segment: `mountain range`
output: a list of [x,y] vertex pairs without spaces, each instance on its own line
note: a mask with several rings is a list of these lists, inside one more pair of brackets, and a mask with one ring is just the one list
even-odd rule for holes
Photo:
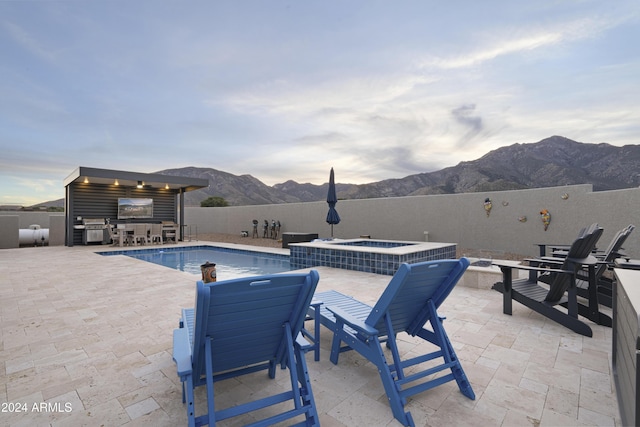
[[[592,184],[595,192],[640,186],[640,145],[628,145],[619,147],[604,143],[596,144],[580,143],[561,136],[553,136],[535,143],[515,144],[494,150],[476,160],[464,162],[438,171],[411,175],[398,179],[389,179],[366,184],[336,184],[338,199],[353,199],[496,191],[580,184]],[[326,199],[328,183],[317,185],[306,183],[298,183],[292,180],[269,186],[250,175],[236,175],[210,168],[185,167],[163,170],[156,173],[208,179],[210,184],[209,188],[186,193],[185,204],[194,206],[210,196],[221,196],[232,206],[318,201]]]
[[[614,146],[606,143],[592,144],[577,142],[561,136],[553,136],[534,143],[518,143],[491,151],[479,159],[465,162],[437,171],[411,175],[398,179],[390,179],[364,184],[336,184],[338,199],[353,199],[496,191],[582,184],[592,184],[594,191],[612,190],[640,186],[640,145]],[[326,200],[328,183],[317,185],[306,183],[298,183],[292,180],[269,186],[250,175],[235,175],[211,168],[184,167],[164,170],[155,173],[178,176],[208,179],[210,187],[185,193],[185,206],[199,206],[201,201],[211,196],[222,197],[232,206],[288,203]],[[47,202],[34,206],[63,206],[62,200]]]

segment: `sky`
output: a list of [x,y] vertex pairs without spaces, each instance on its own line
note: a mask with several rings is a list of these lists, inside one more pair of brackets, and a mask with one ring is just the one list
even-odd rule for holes
[[607,143],[617,146],[640,143],[640,1],[540,0],[534,2],[455,0],[360,1],[72,0],[0,0],[0,203],[28,205],[64,197],[63,179],[80,166],[150,173],[185,166],[208,167],[238,175],[249,174],[270,186],[290,180],[318,185],[328,181],[330,167],[335,167],[336,182],[360,184],[437,170],[475,159],[497,148],[518,143],[533,143],[557,134],[583,143]]

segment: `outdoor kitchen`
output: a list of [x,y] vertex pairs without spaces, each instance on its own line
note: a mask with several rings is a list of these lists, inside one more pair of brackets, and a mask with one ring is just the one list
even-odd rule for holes
[[110,227],[123,224],[127,226],[144,223],[149,224],[178,224],[176,240],[181,240],[183,231],[181,226],[184,222],[184,193],[209,186],[207,179],[192,178],[114,170],[79,167],[65,179],[65,246],[108,244],[112,242]]

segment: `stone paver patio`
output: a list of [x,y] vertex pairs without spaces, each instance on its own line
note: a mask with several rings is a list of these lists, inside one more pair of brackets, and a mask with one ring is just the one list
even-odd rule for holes
[[[186,424],[186,412],[181,400],[181,388],[172,359],[172,331],[177,325],[181,308],[193,306],[195,281],[200,277],[122,256],[103,257],[93,253],[105,247],[44,247],[0,250],[0,405],[0,426],[125,426],[141,425],[174,426]],[[611,367],[611,329],[592,324],[594,338],[584,338],[515,303],[513,316],[503,315],[500,293],[459,284],[438,311],[446,317],[445,326],[477,396],[474,402],[461,395],[453,382],[415,396],[407,406],[418,426],[621,426]],[[314,362],[311,353],[307,357],[314,394],[323,426],[396,426],[375,368],[357,354],[344,354],[336,367],[328,361],[329,335],[323,327],[321,362]],[[321,267],[318,291],[335,289],[369,303],[375,302],[391,277]],[[220,384],[220,401],[233,402],[235,397],[279,386],[289,376],[281,374],[271,381],[264,372]],[[418,343],[409,337],[402,337],[402,351],[410,352]],[[200,390],[196,409],[203,409],[204,390]],[[243,420],[225,425],[240,425]]]

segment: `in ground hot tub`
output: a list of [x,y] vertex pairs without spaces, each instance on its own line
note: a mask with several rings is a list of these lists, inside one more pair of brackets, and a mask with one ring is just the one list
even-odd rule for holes
[[450,243],[362,239],[350,239],[348,240],[331,240],[289,244],[290,254],[290,264],[293,269],[310,268],[316,266],[324,266],[389,275],[393,275],[402,263],[415,263],[425,261],[456,258],[456,244]]

